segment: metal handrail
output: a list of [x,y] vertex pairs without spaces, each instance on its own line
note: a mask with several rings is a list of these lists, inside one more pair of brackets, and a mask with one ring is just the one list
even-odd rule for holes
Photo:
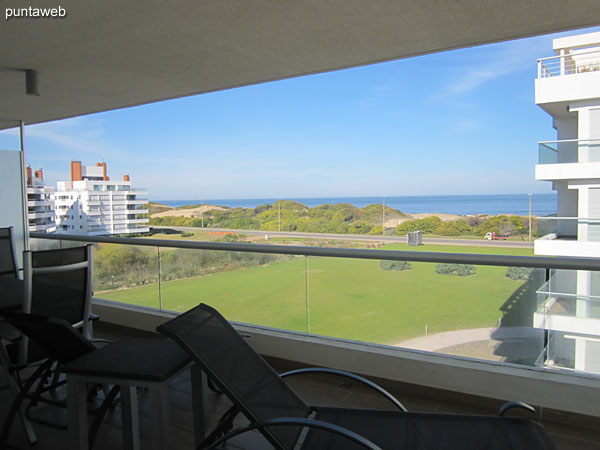
[[585,142],[596,141],[600,141],[600,138],[587,138],[585,139],[572,139],[544,141],[538,141],[538,144],[563,143],[570,142]]
[[568,217],[546,216],[539,216],[538,215],[537,220],[555,220],[553,219],[562,220],[574,220],[583,221],[596,222],[600,222],[600,218],[594,218],[572,217]]
[[177,241],[156,239],[95,236],[86,236],[35,232],[31,232],[29,237],[42,239],[76,241],[90,243],[111,243],[116,244],[203,250],[210,250],[275,254],[378,260],[409,261],[420,262],[469,264],[478,265],[527,267],[545,269],[556,269],[600,271],[600,258],[568,257],[549,257],[475,254],[433,252],[335,248],[276,245],[237,243],[208,242],[194,241]]
[[571,56],[578,56],[592,54],[596,54],[600,53],[600,49],[594,49],[596,50],[592,50],[584,52],[571,53],[566,53],[562,55],[556,55],[548,57],[538,58],[537,61],[539,62],[554,59],[558,59]]

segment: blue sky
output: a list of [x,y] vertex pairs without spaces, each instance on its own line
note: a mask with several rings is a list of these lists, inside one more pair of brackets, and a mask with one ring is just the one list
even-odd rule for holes
[[[537,160],[537,141],[556,139],[550,117],[534,104],[534,83],[537,57],[551,56],[553,37],[600,30],[595,28],[446,52],[345,70],[252,86],[27,127],[27,160],[35,168],[43,166],[48,185],[69,177],[69,160],[76,159],[90,166],[101,160],[107,161],[109,175],[115,179],[128,172],[135,186],[148,188],[152,200],[183,199],[480,194],[551,192],[551,183],[534,181],[534,166]],[[16,129],[0,133],[0,149],[18,149]]]

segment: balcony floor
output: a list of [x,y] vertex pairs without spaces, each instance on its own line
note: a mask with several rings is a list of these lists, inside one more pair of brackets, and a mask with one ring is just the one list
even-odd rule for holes
[[[384,387],[389,390],[401,400],[410,411],[420,411],[456,413],[494,414],[502,401],[480,398],[427,388],[420,386],[384,383]],[[352,382],[335,378],[312,375],[295,379],[293,386],[310,404],[321,404],[370,408],[387,408],[386,403],[378,396]],[[546,428],[559,450],[590,450],[600,448],[600,419],[544,410],[542,418],[537,418]],[[190,383],[188,370],[173,379],[170,385],[170,449],[193,449]],[[122,448],[120,405],[115,407],[100,429],[94,449],[98,450]],[[67,431],[34,424],[39,441],[32,449],[41,450],[62,450],[68,448]],[[140,400],[141,449],[150,448],[150,435],[149,404],[147,396],[142,392]],[[248,433],[230,444],[228,448],[253,450],[272,448],[258,433]],[[229,406],[229,402],[224,396],[210,393],[210,425],[212,426]],[[140,334],[129,329],[112,326],[96,326],[96,336],[114,339],[124,335]],[[35,413],[53,420],[66,420],[66,411],[60,411],[57,415],[57,408],[39,408]],[[14,422],[10,442],[24,448],[26,443],[20,422]],[[9,395],[4,389],[0,394],[0,420],[3,421],[9,407]],[[276,370],[284,371],[296,367],[285,361],[271,361]],[[243,419],[238,419],[239,424],[244,424]]]

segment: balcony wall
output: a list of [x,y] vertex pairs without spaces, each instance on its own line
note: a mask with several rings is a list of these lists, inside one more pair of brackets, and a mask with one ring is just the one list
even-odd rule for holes
[[593,72],[572,74],[561,76],[557,76],[542,78],[535,79],[535,103],[541,106],[553,103],[581,101],[600,97],[600,71]]

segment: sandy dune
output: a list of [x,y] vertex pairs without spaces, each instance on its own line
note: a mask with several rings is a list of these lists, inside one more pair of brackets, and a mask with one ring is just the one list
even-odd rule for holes
[[188,218],[193,217],[200,217],[202,213],[212,210],[223,210],[227,209],[222,207],[211,205],[205,205],[196,208],[186,209],[173,209],[153,214],[152,215],[153,218],[160,217],[184,217]]
[[457,220],[462,217],[458,215],[439,213],[420,213],[418,214],[407,214],[406,217],[391,219],[386,222],[386,227],[394,227],[401,223],[405,222],[410,220],[421,219],[432,216],[436,216],[440,218],[444,222],[448,222]]

